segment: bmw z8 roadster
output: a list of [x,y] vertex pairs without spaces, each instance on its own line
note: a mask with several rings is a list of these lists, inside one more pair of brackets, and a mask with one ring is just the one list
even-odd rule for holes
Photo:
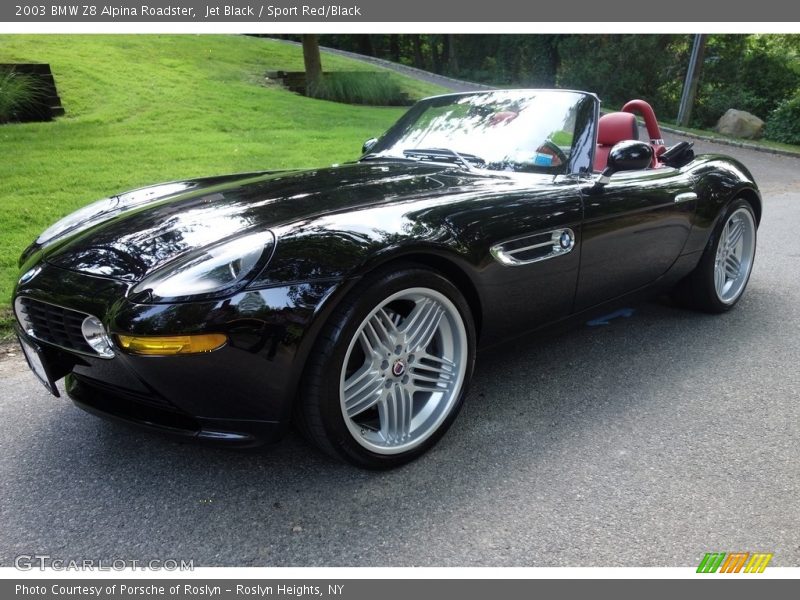
[[[731,309],[742,296],[751,273],[762,206],[758,188],[746,166],[721,155],[695,155],[688,141],[665,147],[654,112],[646,102],[633,99],[621,111],[600,116],[600,100],[591,93],[560,90],[510,90],[445,95],[421,100],[379,138],[368,140],[356,162],[317,169],[269,171],[194,179],[152,186],[102,199],[55,223],[24,251],[13,299],[18,335],[31,369],[55,396],[59,379],[74,403],[90,412],[193,438],[246,447],[279,439],[292,422],[318,447],[334,457],[368,468],[389,468],[412,460],[431,448],[453,423],[464,400],[478,348],[608,307],[635,294],[669,290],[684,304],[716,314]],[[644,119],[647,137],[640,141],[637,114]]]

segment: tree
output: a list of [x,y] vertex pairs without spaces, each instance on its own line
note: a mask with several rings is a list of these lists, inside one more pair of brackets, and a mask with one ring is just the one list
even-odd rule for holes
[[389,51],[392,61],[397,63],[401,63],[401,59],[400,36],[397,34],[393,34],[389,36]]
[[454,73],[458,73],[459,69],[456,51],[456,36],[450,34],[446,34],[444,42],[445,46],[446,64],[449,72]]
[[318,35],[314,34],[302,34],[302,40],[303,54],[306,78],[306,85],[312,87],[319,83],[322,78],[322,69]]
[[410,36],[411,38],[413,49],[413,63],[414,67],[419,68],[424,68],[424,60],[422,50],[422,45],[421,36],[418,34],[414,34]]

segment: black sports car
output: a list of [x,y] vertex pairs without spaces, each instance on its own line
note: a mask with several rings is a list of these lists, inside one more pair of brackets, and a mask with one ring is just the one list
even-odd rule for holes
[[[322,169],[257,172],[168,183],[110,197],[81,209],[47,229],[20,257],[21,276],[13,297],[20,341],[33,371],[56,396],[55,382],[66,375],[65,390],[85,410],[196,438],[249,446],[279,438],[293,421],[322,451],[364,467],[385,468],[409,461],[429,449],[454,421],[464,398],[478,348],[563,320],[601,310],[636,292],[670,289],[683,301],[705,311],[726,312],[742,297],[753,263],[762,200],[749,170],[735,160],[717,155],[695,156],[688,142],[665,148],[652,108],[640,99],[600,118],[598,98],[590,93],[556,90],[514,90],[445,95],[420,101],[380,138],[367,141],[359,161]],[[635,112],[643,116],[650,141],[639,141]]]

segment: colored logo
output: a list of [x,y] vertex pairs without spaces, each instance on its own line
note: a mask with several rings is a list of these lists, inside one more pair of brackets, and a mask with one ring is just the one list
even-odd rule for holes
[[773,553],[762,553],[734,552],[732,553],[706,553],[699,565],[696,572],[699,573],[763,573],[773,556]]
[[395,377],[399,377],[405,373],[406,368],[405,363],[401,360],[397,360],[394,364],[392,368],[392,372]]

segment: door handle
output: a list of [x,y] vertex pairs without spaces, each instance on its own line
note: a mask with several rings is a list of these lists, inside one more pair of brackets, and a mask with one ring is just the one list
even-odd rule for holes
[[674,197],[674,203],[680,203],[687,202],[697,200],[697,194],[693,192],[687,192],[685,193],[680,193]]

